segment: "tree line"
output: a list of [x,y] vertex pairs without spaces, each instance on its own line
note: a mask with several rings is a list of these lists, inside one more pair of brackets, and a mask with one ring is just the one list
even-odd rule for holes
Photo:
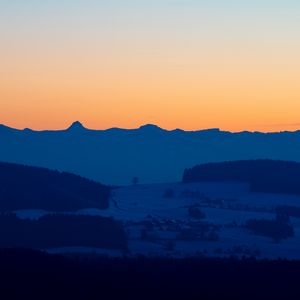
[[216,163],[210,163],[196,166],[190,169],[186,169],[184,172],[182,181],[185,183],[194,182],[229,182],[242,182],[249,183],[251,192],[285,193],[283,194],[300,194],[300,163],[288,161],[264,160],[246,160],[244,161],[232,161]]

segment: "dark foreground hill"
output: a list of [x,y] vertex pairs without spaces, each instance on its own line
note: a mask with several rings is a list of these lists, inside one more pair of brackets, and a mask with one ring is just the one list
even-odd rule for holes
[[68,247],[80,247],[101,248],[126,250],[127,246],[127,238],[122,226],[113,219],[96,216],[68,215],[47,215],[37,220],[23,220],[18,218],[14,215],[8,214],[4,214],[0,216],[0,247],[10,247],[27,248],[44,249]]
[[0,250],[0,283],[1,299],[9,300],[14,299],[80,299],[84,300],[95,299],[149,299],[153,300],[180,299],[223,299],[238,300],[255,299],[260,300],[273,299],[299,299],[299,287],[300,265],[299,261],[265,261],[226,259],[188,259],[176,260],[170,259],[138,258],[130,259],[126,258],[114,259],[92,256],[66,257],[59,255],[49,255],[45,253],[28,250],[7,250]]
[[92,181],[69,173],[63,173],[46,169],[6,163],[0,163],[0,211],[10,211],[24,209],[42,209],[52,211],[74,211],[86,208],[96,208],[103,209],[108,208],[110,192],[110,188],[101,184]]
[[248,160],[246,161],[233,161],[218,163],[211,163],[195,166],[196,167],[184,170],[183,181],[184,183],[193,182],[210,181],[214,182],[230,181],[245,182],[250,184],[251,191],[256,192],[281,193],[288,194],[300,194],[300,163],[295,162],[268,160]]
[[185,168],[193,166],[200,163],[256,159],[268,159],[300,161],[300,131],[272,133],[247,132],[233,133],[214,129],[195,131],[186,131],[178,129],[169,131],[153,125],[146,125],[136,129],[122,129],[114,128],[106,130],[92,130],[85,128],[80,122],[76,122],[66,130],[48,131],[19,130],[0,125],[0,161],[19,163],[66,171],[107,184],[120,185],[130,184],[133,177],[139,177],[141,183],[158,183],[179,181]]

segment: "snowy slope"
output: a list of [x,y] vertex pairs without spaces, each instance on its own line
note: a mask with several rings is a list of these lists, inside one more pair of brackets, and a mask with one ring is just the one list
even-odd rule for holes
[[[154,256],[171,256],[180,257],[200,255],[219,256],[235,255],[240,256],[246,255],[257,256],[257,258],[281,258],[300,259],[300,219],[291,218],[290,222],[294,228],[295,236],[277,243],[268,237],[256,236],[243,227],[247,220],[259,218],[270,219],[275,219],[275,206],[282,205],[300,206],[300,196],[289,195],[250,193],[248,184],[232,183],[195,183],[191,184],[171,183],[167,184],[139,185],[126,187],[114,190],[110,203],[110,208],[106,210],[90,209],[80,210],[79,214],[110,216],[123,222],[129,238],[129,254],[134,255],[140,254]],[[197,222],[210,224],[209,230],[217,233],[218,239],[214,240],[194,238],[183,239],[181,235],[187,230],[192,230]],[[188,207],[196,204],[205,214],[205,219],[195,220],[189,216]],[[29,217],[36,218],[46,213],[45,211],[31,211],[17,211],[19,216],[25,218]],[[164,196],[166,191],[172,189],[173,195],[170,199]],[[103,253],[102,249],[92,249],[93,252]],[[84,251],[73,249],[64,249],[61,251]],[[146,231],[147,237],[143,236]],[[116,252],[110,254],[115,256]]]

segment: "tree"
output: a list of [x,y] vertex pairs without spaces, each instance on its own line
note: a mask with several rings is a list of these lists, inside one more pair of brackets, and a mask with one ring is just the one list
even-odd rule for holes
[[189,215],[191,218],[198,219],[202,219],[206,217],[204,212],[199,209],[198,207],[194,206],[190,206],[188,210]]
[[174,198],[174,190],[170,188],[168,189],[166,189],[164,193],[164,198]]
[[290,224],[282,222],[282,220],[278,220],[276,219],[272,220],[262,219],[251,219],[246,222],[246,223],[245,227],[253,232],[254,234],[273,238],[275,242],[278,242],[284,239],[295,236],[294,235],[294,230],[292,226]]
[[132,180],[132,184],[136,186],[139,182],[139,178],[137,177],[133,177]]

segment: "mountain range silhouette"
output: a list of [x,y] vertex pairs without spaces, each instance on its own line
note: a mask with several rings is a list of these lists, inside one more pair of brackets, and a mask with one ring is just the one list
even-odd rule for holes
[[129,184],[136,175],[141,183],[151,183],[180,181],[184,170],[202,163],[254,159],[272,159],[279,160],[300,161],[300,131],[268,133],[246,131],[235,133],[221,130],[216,128],[196,131],[185,131],[180,129],[166,130],[152,124],[147,124],[135,129],[112,128],[104,130],[89,129],[77,120],[64,130],[52,130],[36,131],[28,128],[21,130],[8,127],[0,124],[0,161],[19,163],[70,172],[108,184],[120,185]]

